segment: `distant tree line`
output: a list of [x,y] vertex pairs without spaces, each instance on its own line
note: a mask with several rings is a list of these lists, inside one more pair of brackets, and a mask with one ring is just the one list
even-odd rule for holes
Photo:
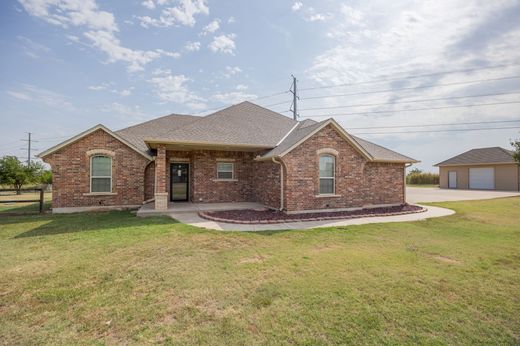
[[412,185],[416,185],[429,184],[438,185],[439,183],[439,174],[433,173],[426,173],[420,170],[421,169],[414,168],[416,169],[413,169],[407,174],[406,179],[406,183]]
[[27,185],[47,185],[52,184],[52,173],[50,170],[46,170],[42,164],[38,162],[32,162],[28,164],[24,164],[14,156],[5,156],[0,159],[0,185],[10,186],[15,189],[16,189],[18,194],[23,187]]

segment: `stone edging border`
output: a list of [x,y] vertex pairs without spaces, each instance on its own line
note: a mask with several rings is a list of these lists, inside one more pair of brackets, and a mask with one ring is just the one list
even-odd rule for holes
[[[261,220],[255,221],[243,220],[235,220],[220,218],[208,215],[206,212],[200,211],[198,213],[199,217],[212,221],[219,222],[229,223],[234,224],[276,224],[298,222],[320,221],[333,220],[342,220],[355,219],[369,217],[394,216],[412,214],[422,213],[428,210],[425,206],[415,205],[421,207],[421,210],[388,213],[368,214],[355,215],[354,217],[350,216],[329,216],[309,218],[298,219],[288,220]],[[328,212],[324,212],[325,215]]]

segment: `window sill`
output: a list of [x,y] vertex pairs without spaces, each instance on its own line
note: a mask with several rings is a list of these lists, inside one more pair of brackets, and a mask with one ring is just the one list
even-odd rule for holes
[[332,194],[319,194],[314,196],[317,198],[337,198],[342,197],[342,195]]
[[212,181],[221,182],[219,181],[228,182],[235,182],[239,180],[237,179],[212,179]]
[[109,192],[91,192],[89,193],[84,193],[83,196],[110,196],[117,195],[117,193]]

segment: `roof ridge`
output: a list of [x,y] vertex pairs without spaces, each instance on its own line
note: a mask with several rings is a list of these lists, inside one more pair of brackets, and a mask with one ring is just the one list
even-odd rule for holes
[[118,132],[126,130],[140,126],[156,121],[169,117],[181,116],[184,117],[201,118],[203,118],[195,115],[183,114],[172,113],[170,114],[151,119],[137,124],[122,128],[118,130],[117,130],[113,132]]

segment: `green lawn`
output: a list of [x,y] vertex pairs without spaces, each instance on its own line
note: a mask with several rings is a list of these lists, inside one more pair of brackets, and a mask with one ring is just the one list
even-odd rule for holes
[[203,230],[177,223],[167,218],[136,219],[130,212],[44,216],[0,217],[0,344],[140,344],[147,343],[248,345],[253,344],[465,344],[520,344],[520,197],[495,200],[441,203],[458,211],[453,216],[412,223],[392,223],[301,231],[246,233],[231,233]]

